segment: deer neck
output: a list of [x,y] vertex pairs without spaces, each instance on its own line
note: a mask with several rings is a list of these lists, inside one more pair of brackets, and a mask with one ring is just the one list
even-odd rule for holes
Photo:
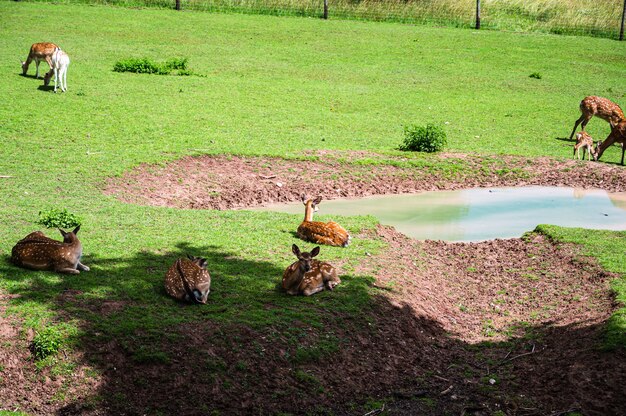
[[307,222],[307,221],[310,222],[313,220],[313,214],[312,201],[308,201],[306,204],[305,210],[305,214],[304,221]]

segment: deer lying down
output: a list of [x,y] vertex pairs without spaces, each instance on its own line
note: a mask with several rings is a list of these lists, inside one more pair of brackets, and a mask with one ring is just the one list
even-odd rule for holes
[[186,259],[180,257],[170,268],[166,274],[165,279],[165,288],[168,294],[178,300],[188,302],[202,304],[206,304],[210,290],[211,278],[207,269],[207,261],[203,258],[190,256]]
[[282,280],[282,287],[291,295],[296,295],[301,294],[305,296],[309,296],[324,290],[324,289],[333,290],[341,281],[337,275],[336,269],[328,263],[312,259],[320,253],[320,246],[314,248],[310,253],[306,252],[301,252],[298,246],[293,243],[292,252],[297,256],[298,260],[289,266],[284,272]]
[[304,219],[297,230],[298,237],[306,241],[318,244],[322,244],[345,247],[349,244],[351,238],[347,231],[337,223],[332,221],[328,222],[313,221],[313,213],[319,209],[317,207],[322,199],[321,195],[314,199],[308,199],[303,193],[301,196],[302,201],[305,206],[305,215]]
[[15,265],[26,268],[36,270],[53,270],[57,272],[73,274],[78,274],[82,271],[90,271],[89,267],[83,265],[80,261],[82,253],[82,246],[77,236],[80,226],[79,226],[69,233],[59,229],[63,237],[63,242],[58,241],[47,237],[40,231],[33,232],[17,243],[12,250],[11,260]]
[[579,124],[582,122],[581,129],[583,132],[587,124],[594,115],[605,120],[613,127],[620,121],[625,119],[622,109],[615,103],[606,98],[595,96],[586,96],[580,103],[579,107],[581,112],[581,116],[576,122],[573,130],[570,136],[570,140],[571,140]]
[[22,66],[22,74],[26,76],[30,63],[34,60],[36,64],[36,78],[39,78],[39,65],[41,61],[45,60],[50,67],[52,72],[52,63],[51,59],[54,52],[58,47],[55,43],[44,42],[42,43],[36,43],[32,45],[30,49],[29,54],[26,61],[20,61]]

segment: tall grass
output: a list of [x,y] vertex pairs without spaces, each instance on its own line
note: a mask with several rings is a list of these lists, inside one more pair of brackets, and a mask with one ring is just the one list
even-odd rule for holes
[[[618,34],[623,4],[621,0],[481,0],[481,27],[491,29],[516,31],[587,35],[616,38]],[[329,0],[329,17],[333,19],[351,19],[429,24],[459,27],[472,27],[475,23],[476,0]],[[323,12],[323,0],[181,0],[182,8],[187,10],[229,12],[314,17],[321,17]],[[129,7],[142,7],[173,8],[176,0],[55,0],[54,3],[82,3],[115,5]]]

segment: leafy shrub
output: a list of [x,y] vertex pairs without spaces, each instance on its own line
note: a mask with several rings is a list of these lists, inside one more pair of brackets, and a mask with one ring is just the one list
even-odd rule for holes
[[50,228],[73,228],[82,224],[82,218],[70,213],[65,209],[60,210],[53,208],[46,211],[39,211],[39,219],[35,222],[38,224]]
[[534,72],[529,75],[530,78],[538,79],[542,79],[542,75],[541,74],[537,72]]
[[423,126],[412,125],[404,126],[404,142],[400,145],[399,149],[403,151],[438,152],[442,150],[447,143],[446,134],[443,127],[431,124],[427,124],[425,127]]
[[63,338],[62,332],[55,326],[45,327],[42,331],[36,333],[36,334],[31,345],[31,351],[37,360],[42,360],[57,353],[60,349]]
[[116,62],[113,69],[116,72],[124,72],[143,73],[163,75],[168,75],[172,73],[172,71],[178,71],[178,75],[192,75],[191,71],[187,70],[188,58],[175,58],[169,59],[164,63],[157,63],[148,58],[130,58]]

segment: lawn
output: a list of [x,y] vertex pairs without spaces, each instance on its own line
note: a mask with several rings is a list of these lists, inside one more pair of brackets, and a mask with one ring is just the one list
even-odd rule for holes
[[[573,143],[567,139],[579,114],[578,104],[585,95],[602,95],[626,106],[625,47],[607,39],[424,27],[402,24],[128,9],[102,6],[47,4],[1,1],[0,10],[0,93],[3,98],[0,108],[0,176],[0,210],[2,244],[0,248],[0,292],[19,296],[5,303],[7,316],[20,317],[24,332],[55,328],[68,351],[83,351],[91,341],[101,345],[115,340],[135,361],[153,363],[176,362],[175,353],[158,348],[160,339],[176,340],[177,325],[243,326],[286,336],[292,349],[305,338],[306,329],[293,332],[293,321],[303,322],[321,333],[329,310],[341,317],[355,318],[381,293],[372,284],[374,277],[359,275],[356,267],[370,254],[375,255],[386,247],[380,239],[357,238],[348,250],[323,246],[321,257],[343,265],[342,289],[308,298],[287,298],[277,289],[283,269],[296,259],[289,251],[301,217],[275,213],[158,208],[125,204],[101,192],[107,177],[118,176],[142,163],[164,163],[188,155],[213,154],[254,155],[300,158],[309,150],[368,151],[397,156],[404,125],[434,123],[444,126],[448,136],[447,152],[494,156],[505,154],[529,157],[548,156],[558,160],[571,157]],[[17,269],[7,261],[14,243],[35,229],[39,211],[63,207],[85,219],[79,234],[84,246],[83,262],[92,270],[75,277]],[[185,308],[165,296],[161,284],[165,272],[177,257],[187,253],[207,257],[213,281],[211,302],[203,308]],[[33,77],[34,63],[24,78],[17,59],[24,60],[32,42],[57,42],[69,54],[68,93],[54,93]],[[112,70],[118,60],[147,57],[160,62],[172,58],[188,58],[192,76],[176,76],[121,73]],[[583,233],[551,228],[545,233],[576,243],[587,243],[588,254],[604,259],[604,247],[624,238],[618,233],[596,233],[592,245]],[[376,228],[373,217],[345,217],[340,222],[355,235]],[[594,118],[586,128],[597,141],[609,135],[608,123]],[[74,364],[62,359],[42,363],[70,375]],[[619,274],[626,274],[626,259],[614,258],[607,267]],[[604,154],[602,162],[619,162],[620,151],[613,149]],[[334,341],[319,341],[316,354],[336,348]],[[108,314],[90,307],[110,302],[114,307]],[[55,399],[58,404],[71,400],[71,387],[63,395]],[[624,315],[615,317],[618,344]],[[71,301],[58,301],[68,293]]]

